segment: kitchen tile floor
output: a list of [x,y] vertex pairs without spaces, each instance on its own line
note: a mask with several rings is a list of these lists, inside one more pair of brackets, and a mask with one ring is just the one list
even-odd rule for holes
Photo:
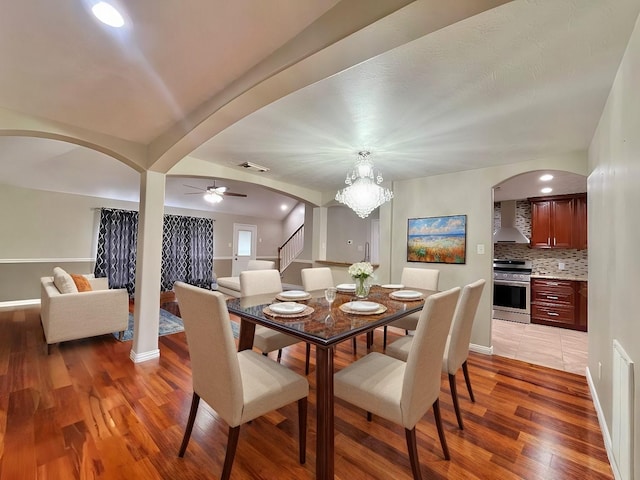
[[494,319],[493,322],[492,339],[494,354],[578,374],[585,375],[587,364],[587,354],[588,350],[587,333],[566,329],[541,325],[512,322]]

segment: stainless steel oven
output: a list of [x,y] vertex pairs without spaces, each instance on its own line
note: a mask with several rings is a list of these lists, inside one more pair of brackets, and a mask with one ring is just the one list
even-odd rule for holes
[[494,263],[493,267],[494,273],[493,318],[524,323],[530,323],[530,277],[532,269],[530,261],[515,259],[494,259]]

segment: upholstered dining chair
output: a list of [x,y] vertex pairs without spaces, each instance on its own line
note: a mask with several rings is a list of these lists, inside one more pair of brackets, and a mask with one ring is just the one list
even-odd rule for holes
[[[429,269],[406,267],[402,270],[401,281],[405,288],[414,288],[430,290],[438,290],[439,275],[441,271],[434,269]],[[405,334],[410,330],[415,330],[421,313],[415,313],[396,320],[387,325],[405,330]],[[383,349],[386,349],[387,341],[387,326],[385,326],[383,337]]]
[[450,458],[442,425],[439,406],[439,398],[441,374],[440,364],[460,290],[459,286],[447,291],[431,295],[425,301],[406,362],[377,352],[370,353],[334,374],[334,396],[404,427],[410,461],[414,479],[421,479],[421,475],[417,449],[415,425],[432,405],[439,436],[445,459]]
[[174,287],[185,329],[192,369],[193,393],[190,411],[178,457],[184,456],[193,428],[200,400],[204,400],[229,426],[228,441],[221,479],[229,479],[238,442],[240,425],[296,401],[298,405],[299,437],[299,460],[302,465],[306,458],[306,435],[307,401],[309,385],[305,378],[251,350],[237,352],[224,295],[180,282],[175,282]]
[[[279,271],[274,269],[267,270],[251,270],[240,272],[239,278],[240,282],[240,291],[241,297],[256,295],[271,294],[276,295],[282,291],[282,285]],[[278,350],[277,360],[280,364],[282,353],[282,349],[301,341],[296,338],[261,325],[256,325],[254,336],[254,346],[266,356],[270,352]],[[307,376],[309,372],[310,356],[310,344],[306,343],[305,373]]]
[[[313,268],[305,268],[300,270],[304,291],[323,290],[331,287],[335,287],[335,285],[331,269],[328,267],[317,267]],[[356,338],[354,337],[352,342],[354,355],[357,352],[357,347]]]
[[[469,375],[467,362],[472,328],[476,312],[485,283],[485,279],[480,279],[464,287],[459,299],[443,356],[442,369],[448,376],[453,403],[459,428],[463,430],[463,422],[459,405],[456,384],[456,373],[462,367],[465,380],[471,401],[475,403]],[[391,343],[385,353],[401,360],[407,360],[412,341],[412,336],[405,336]]]

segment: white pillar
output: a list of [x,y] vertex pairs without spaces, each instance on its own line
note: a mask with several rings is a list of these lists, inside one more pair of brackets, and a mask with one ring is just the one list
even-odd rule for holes
[[140,190],[140,201],[136,267],[136,275],[134,309],[134,332],[132,349],[129,357],[136,363],[154,359],[159,357],[158,336],[160,301],[160,290],[164,204],[165,184],[165,174],[147,171],[141,173]]
[[312,260],[327,260],[326,256],[327,250],[327,234],[328,212],[327,207],[315,207],[313,210],[313,227],[312,256]]

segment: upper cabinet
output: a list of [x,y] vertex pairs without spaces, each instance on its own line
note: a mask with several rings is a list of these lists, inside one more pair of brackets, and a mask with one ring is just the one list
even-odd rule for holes
[[555,196],[530,198],[532,219],[530,248],[544,248],[587,249],[587,221],[586,194],[572,194]]

